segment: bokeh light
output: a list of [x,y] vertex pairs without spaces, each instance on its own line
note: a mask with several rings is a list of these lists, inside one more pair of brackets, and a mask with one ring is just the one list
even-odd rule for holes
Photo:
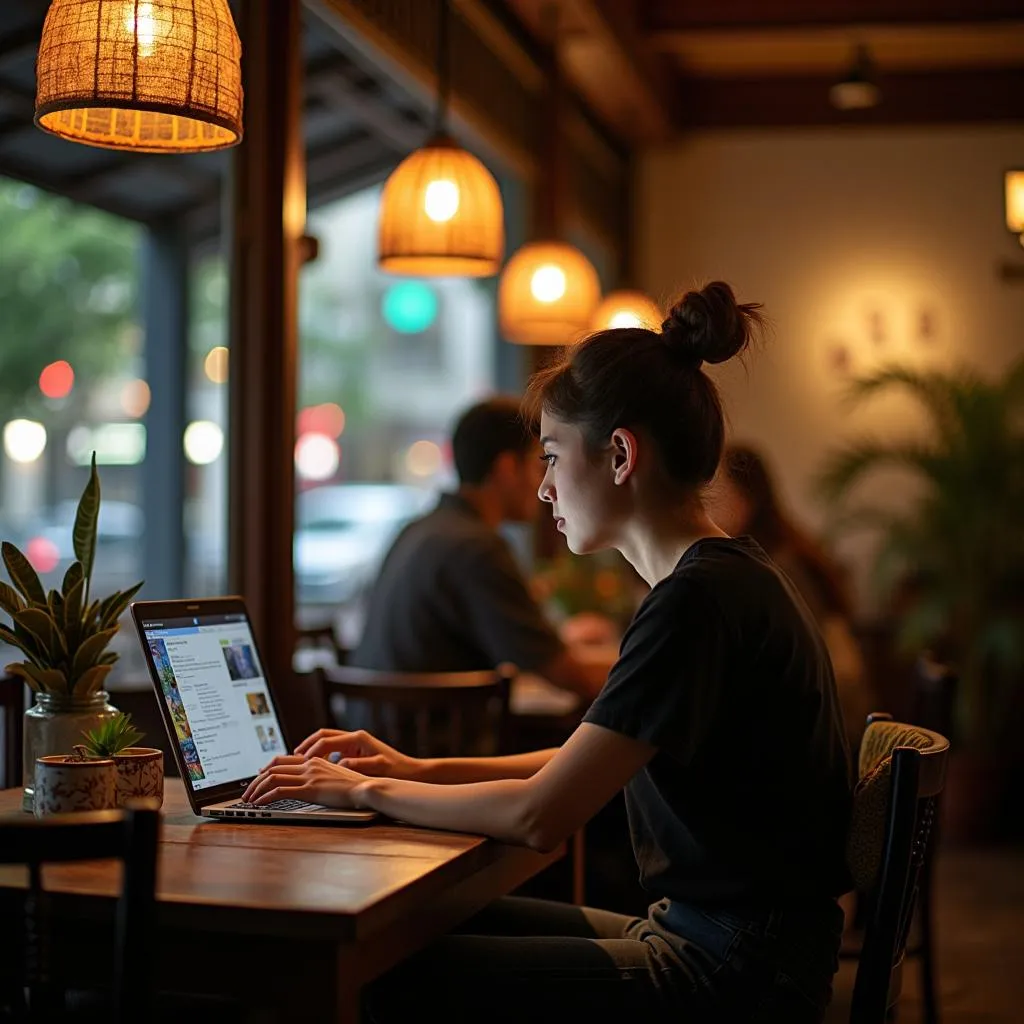
[[340,463],[340,449],[332,438],[321,433],[309,432],[301,434],[296,442],[294,459],[297,472],[302,479],[312,481],[323,481],[332,477],[337,470]]
[[141,379],[134,379],[126,383],[121,390],[120,399],[120,405],[125,414],[133,418],[142,418],[148,410],[151,399],[150,389],[146,381]]
[[204,371],[209,380],[217,385],[227,383],[229,370],[229,350],[224,346],[216,346],[208,352],[204,362]]
[[407,280],[395,284],[388,288],[383,297],[382,306],[382,314],[385,320],[392,328],[400,333],[412,334],[424,331],[432,325],[436,319],[438,310],[437,296],[433,290],[423,282],[415,280]]
[[340,406],[335,403],[325,403],[301,409],[297,417],[297,434],[316,433],[322,434],[332,438],[339,438],[344,431],[346,420],[344,412]]
[[47,365],[41,372],[39,378],[39,387],[44,396],[53,399],[63,399],[69,395],[74,385],[74,370],[66,360],[58,360]]
[[410,474],[420,477],[430,477],[439,471],[443,462],[443,455],[440,447],[434,442],[427,440],[418,440],[411,445],[406,454],[405,460],[407,468]]
[[191,422],[185,429],[183,440],[185,454],[192,463],[198,465],[207,465],[213,463],[220,455],[223,449],[224,441],[223,432],[219,425],[211,421],[200,420]]
[[12,461],[22,464],[29,464],[37,460],[45,449],[47,441],[47,432],[42,423],[24,419],[16,419],[8,422],[4,427],[3,438],[5,452]]

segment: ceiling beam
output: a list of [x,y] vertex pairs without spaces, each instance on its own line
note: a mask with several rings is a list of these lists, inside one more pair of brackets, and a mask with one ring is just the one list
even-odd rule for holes
[[428,130],[420,117],[414,120],[404,115],[379,89],[358,84],[352,76],[332,61],[329,66],[308,71],[306,91],[343,110],[365,124],[378,138],[399,152],[409,152],[423,144],[427,140]]
[[750,78],[689,78],[680,83],[686,125],[691,128],[933,124],[1024,121],[1024,68],[889,75],[880,78],[881,102],[871,109],[844,112],[831,107],[828,91],[836,79],[825,76],[801,76]]
[[[672,135],[677,127],[678,113],[670,70],[661,54],[654,52],[637,24],[637,4],[629,0],[567,0],[566,6],[573,20],[583,30],[572,33],[564,42],[564,63],[568,74],[579,81],[590,103],[597,109],[602,106],[602,97],[614,92],[618,94],[614,101],[618,115],[616,126],[626,139],[647,143],[663,141]],[[601,68],[599,76],[587,75],[587,69]],[[611,81],[615,83],[614,90],[608,88]]]
[[657,34],[714,29],[741,29],[746,31],[764,28],[803,27],[873,24],[884,25],[924,23],[947,23],[1019,20],[1021,15],[1020,0],[830,0],[824,3],[819,0],[732,0],[728,3],[717,0],[646,0],[641,6],[642,29]]

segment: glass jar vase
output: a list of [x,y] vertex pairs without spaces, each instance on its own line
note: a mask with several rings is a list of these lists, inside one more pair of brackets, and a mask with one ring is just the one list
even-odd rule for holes
[[36,759],[42,756],[72,753],[74,745],[84,742],[83,734],[93,730],[118,713],[118,709],[109,703],[107,691],[99,691],[85,696],[39,692],[35,694],[35,704],[25,712],[23,733],[24,747],[23,770],[23,809],[33,811],[34,771]]

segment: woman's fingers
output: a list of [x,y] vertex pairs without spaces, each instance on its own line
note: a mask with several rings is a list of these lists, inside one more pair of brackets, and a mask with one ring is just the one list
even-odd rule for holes
[[250,783],[242,797],[243,802],[254,802],[270,788],[281,785],[288,786],[295,786],[302,785],[305,780],[306,766],[304,762],[303,764],[282,766],[263,773]]
[[294,753],[297,755],[303,755],[314,744],[333,735],[340,735],[339,730],[328,729],[322,728],[313,733],[301,742],[295,749]]
[[271,789],[255,798],[253,802],[258,806],[262,806],[280,799],[293,798],[304,796],[311,802],[317,802],[310,790],[312,786],[305,780],[299,780],[297,784],[284,785]]

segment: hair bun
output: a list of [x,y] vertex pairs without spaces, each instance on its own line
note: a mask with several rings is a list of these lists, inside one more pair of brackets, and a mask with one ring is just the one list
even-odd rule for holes
[[734,356],[747,347],[754,333],[762,328],[764,323],[759,303],[739,304],[731,287],[726,282],[714,281],[698,291],[689,291],[672,308],[662,327],[662,337],[672,353],[695,369],[703,362],[720,363]]

